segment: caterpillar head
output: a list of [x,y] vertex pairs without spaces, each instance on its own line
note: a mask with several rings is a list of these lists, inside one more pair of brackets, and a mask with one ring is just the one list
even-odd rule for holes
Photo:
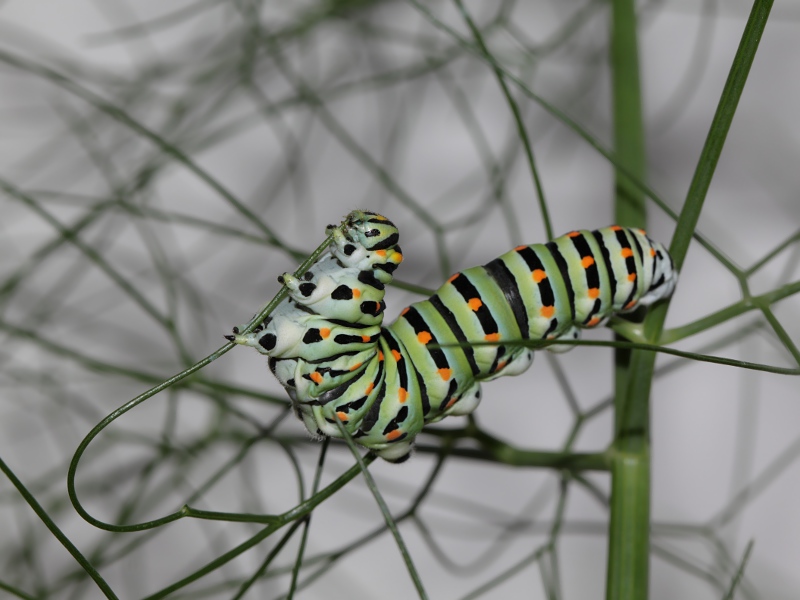
[[397,227],[386,217],[369,211],[356,210],[349,213],[340,226],[328,226],[333,231],[334,243],[333,254],[345,267],[352,267],[362,271],[372,272],[377,280],[383,283],[391,282],[393,272],[402,260],[402,254],[398,245],[399,235]]
[[397,227],[387,218],[374,212],[355,210],[348,214],[341,226],[341,230],[350,241],[363,247],[367,250],[386,250],[394,247],[398,243],[399,235]]
[[646,294],[639,300],[639,304],[647,306],[657,301],[671,296],[677,283],[678,273],[675,267],[672,259],[665,246],[658,242],[654,242],[648,238],[652,248],[653,258],[655,262],[653,267],[652,282],[650,287]]

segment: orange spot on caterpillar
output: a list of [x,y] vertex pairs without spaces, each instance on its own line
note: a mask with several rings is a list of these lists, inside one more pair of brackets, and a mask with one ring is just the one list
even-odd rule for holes
[[361,367],[363,363],[361,362],[359,362],[350,367],[349,371],[354,371]]
[[625,305],[623,308],[626,310],[633,308],[633,307],[636,303],[636,301],[634,300]]
[[596,317],[593,317],[587,324],[588,327],[593,327],[597,325],[600,322],[600,318]]
[[320,334],[323,339],[327,339],[330,335],[331,333],[331,329],[329,328],[321,328],[320,330]]
[[580,232],[576,231],[572,231],[567,234],[567,237],[572,238],[576,237],[580,235]]
[[365,391],[365,395],[369,395],[372,391],[374,388],[374,382],[370,382],[366,387]]
[[654,248],[650,248],[650,249],[649,253],[651,257],[655,257],[656,256],[656,252]]
[[311,380],[318,384],[322,383],[323,377],[320,373],[319,373],[315,371],[310,376]]
[[599,288],[591,288],[589,289],[588,290],[588,296],[593,299],[595,299],[599,296],[599,292],[600,292]]
[[340,420],[344,422],[348,421],[349,418],[347,414],[341,411],[340,411],[336,413],[336,415]]
[[400,352],[392,348],[391,352],[393,357],[396,362],[399,362],[402,358],[402,356]]
[[361,290],[357,288],[353,288],[352,293],[353,293],[353,297],[357,299],[358,298],[361,296]]
[[388,441],[391,441],[396,439],[402,435],[402,431],[398,429],[396,429],[386,434],[385,437]]
[[630,273],[627,278],[628,280],[628,281],[632,282],[636,280],[636,274],[634,273]]
[[612,231],[618,231],[622,229],[623,228],[617,225],[613,225],[608,228]]
[[398,252],[395,252],[391,258],[391,260],[397,264],[401,263],[402,262],[404,258],[402,254]]
[[432,337],[433,336],[429,333],[431,332],[423,331],[418,334],[417,338],[420,343],[424,345],[425,345],[431,341]]
[[447,404],[445,408],[448,409],[454,405],[458,399],[459,398],[452,398]]
[[386,255],[386,250],[384,250],[380,249],[382,250],[377,250],[376,249],[375,254],[381,257],[385,257]]
[[371,337],[367,335],[363,335],[361,336],[363,344],[364,343],[369,343],[371,339]]
[[646,231],[644,229],[640,229],[638,230],[642,235],[646,235]]
[[403,309],[400,314],[402,316],[406,314],[410,309],[410,307],[407,307]]
[[532,277],[535,283],[539,283],[546,278],[547,278],[547,274],[544,270],[538,269],[537,269],[532,272]]
[[485,335],[485,341],[492,342],[494,342],[499,341],[500,337],[500,333],[493,333]]
[[446,281],[449,283],[451,283],[461,275],[461,274],[462,273],[458,272],[454,274]]
[[408,394],[406,389],[401,387],[398,390],[398,401],[402,404],[406,402]]
[[632,256],[632,252],[631,248],[623,248],[620,253],[620,254],[623,258],[627,258]]
[[540,315],[546,318],[551,318],[554,314],[555,310],[555,307],[551,305],[552,306],[543,306],[540,310]]
[[384,361],[384,356],[382,352],[382,351],[379,350],[378,353],[378,357],[379,361]]
[[439,370],[438,368],[438,373],[443,380],[446,381],[450,379],[452,371],[450,368],[440,368]]
[[592,256],[586,256],[584,258],[583,256],[581,263],[584,269],[588,268],[594,264],[595,262]]
[[525,245],[520,245],[514,248],[515,251],[519,251],[523,250],[528,247]]
[[471,310],[476,311],[483,305],[483,302],[478,298],[472,298],[468,300],[468,306],[469,306]]
[[502,362],[498,364],[496,369],[495,372],[499,372],[501,370],[507,365],[507,361],[502,361]]

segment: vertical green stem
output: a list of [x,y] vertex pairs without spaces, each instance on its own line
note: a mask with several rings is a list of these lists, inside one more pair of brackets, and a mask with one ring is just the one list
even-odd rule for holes
[[[634,0],[612,0],[611,7],[610,57],[612,85],[612,101],[615,155],[619,164],[626,172],[640,181],[644,181],[646,174],[646,153],[645,148],[636,23]],[[644,227],[646,223],[644,191],[618,169],[615,178],[615,222],[620,225],[634,227]]]
[[[618,354],[616,358],[615,434],[612,456],[612,486],[607,589],[607,600],[639,600],[647,598],[648,586],[650,480],[649,429],[649,397],[655,358],[654,353],[637,350],[626,356]],[[735,56],[680,216],[670,252],[678,269],[682,265],[729,129],[768,19],[773,0],[755,0]],[[616,149],[620,165],[634,177],[644,179],[644,154],[636,52],[635,14],[632,0],[612,0],[612,63]],[[637,198],[626,185],[628,180],[617,173],[617,218],[621,224],[639,226],[644,224],[644,209],[636,204]],[[666,302],[652,308],[644,324],[644,333],[648,340],[659,340],[668,306]]]
[[650,502],[650,450],[649,427],[650,409],[649,405],[650,385],[654,363],[651,352],[635,351],[628,356],[627,377],[618,377],[618,381],[625,387],[617,388],[615,401],[616,427],[611,464],[611,497],[606,599],[611,600],[646,600],[648,591]]
[[[613,443],[611,474],[612,480],[606,596],[608,600],[642,600],[647,599],[649,560],[650,454],[649,426],[650,416],[649,397],[652,361],[647,365],[647,353],[618,350],[615,356],[615,435]],[[634,0],[612,0],[611,5],[610,52],[615,153],[619,165],[629,176],[617,169],[615,181],[615,218],[617,223],[624,226],[645,227],[646,216],[643,191],[631,181],[630,176],[644,182],[646,175],[646,160],[639,67],[635,5]]]

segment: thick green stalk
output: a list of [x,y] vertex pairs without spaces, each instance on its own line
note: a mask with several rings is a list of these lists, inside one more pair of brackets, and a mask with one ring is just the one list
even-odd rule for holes
[[645,196],[642,188],[631,181],[631,177],[644,182],[646,173],[646,159],[636,25],[634,0],[612,0],[610,54],[612,85],[612,101],[614,136],[614,152],[620,166],[630,177],[617,170],[615,180],[615,222],[620,225],[634,227],[644,227],[646,223]]
[[[645,600],[648,594],[650,494],[650,427],[649,384],[653,366],[633,382],[630,375],[645,367],[642,351],[618,350],[615,355],[615,435],[611,450],[611,496],[606,597],[610,600]],[[610,52],[615,153],[618,163],[615,181],[615,216],[617,224],[644,228],[646,219],[645,200],[641,187],[634,184],[631,177],[641,182],[646,179],[646,161],[638,53],[635,5],[634,0],[613,0],[611,4]]]
[[[615,404],[616,414],[614,443],[612,449],[612,489],[607,596],[608,600],[647,599],[649,543],[649,397],[656,353],[636,350],[630,356],[625,377],[621,377],[619,360]],[[755,0],[734,59],[682,210],[670,249],[677,268],[682,265],[728,132],[768,19],[773,0]],[[635,52],[635,21],[632,0],[613,0],[612,56],[615,94],[632,94],[631,80],[638,80],[638,73],[628,73],[629,78],[623,76],[624,70],[636,62],[629,54]],[[651,310],[644,324],[644,334],[647,341],[658,340],[661,334],[668,306],[666,301]],[[619,202],[617,215],[630,204],[626,196],[625,201]],[[615,122],[631,116],[614,113]],[[625,104],[614,100],[615,111]],[[621,144],[631,142],[617,139],[618,151]],[[630,172],[636,178],[644,173]],[[616,126],[617,135],[624,130]],[[622,218],[622,224],[632,224]],[[628,51],[628,58],[620,55]]]

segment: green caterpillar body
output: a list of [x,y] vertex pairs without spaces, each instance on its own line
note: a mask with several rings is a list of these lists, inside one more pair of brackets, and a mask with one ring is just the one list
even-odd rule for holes
[[[240,335],[237,328],[228,339],[252,347],[269,356],[269,367],[286,389],[300,418],[312,434],[342,437],[335,419],[339,419],[356,441],[388,461],[401,462],[408,458],[415,437],[425,425],[451,415],[468,415],[480,404],[480,382],[524,372],[532,363],[533,351],[521,346],[503,346],[503,341],[579,339],[580,329],[603,325],[612,314],[628,312],[671,295],[678,276],[664,246],[649,239],[642,230],[613,226],[593,231],[575,231],[547,243],[517,247],[487,264],[455,273],[431,298],[410,305],[389,327],[382,327],[385,286],[402,259],[397,228],[386,217],[365,211],[354,211],[334,230],[331,248],[300,279],[286,273],[279,278],[289,289],[289,296],[252,334]],[[552,351],[565,351],[571,347],[557,344],[547,347]]]

